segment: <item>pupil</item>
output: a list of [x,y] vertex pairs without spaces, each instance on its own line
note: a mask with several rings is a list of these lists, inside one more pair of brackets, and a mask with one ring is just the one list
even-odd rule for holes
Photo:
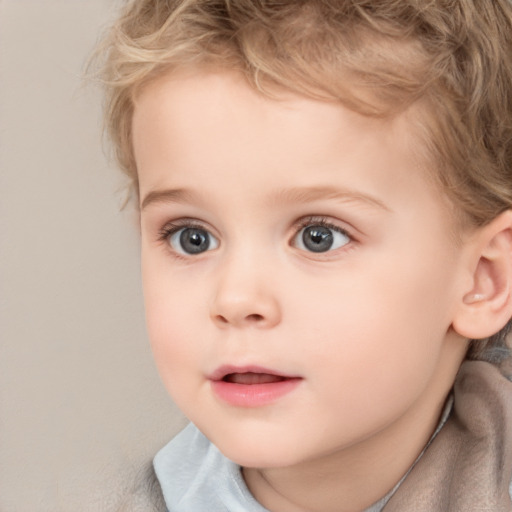
[[332,232],[329,228],[321,226],[308,226],[304,231],[302,236],[304,245],[307,249],[313,252],[324,252],[329,250],[333,244],[333,237]]
[[206,251],[209,247],[210,244],[207,232],[203,230],[199,229],[192,228],[188,228],[183,230],[180,236],[180,243],[184,251],[190,254],[197,254]]

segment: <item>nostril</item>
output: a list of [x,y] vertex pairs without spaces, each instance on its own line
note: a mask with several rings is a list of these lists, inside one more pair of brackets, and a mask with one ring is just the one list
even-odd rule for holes
[[262,315],[258,314],[251,314],[246,317],[248,321],[253,322],[259,322],[263,320],[264,318]]
[[226,324],[230,322],[225,318],[225,317],[221,315],[217,315],[216,317],[219,322],[223,324]]
[[[258,324],[263,321],[265,317],[260,314],[250,314],[245,316],[246,317],[242,316],[238,319],[245,323],[249,324],[253,323]],[[215,320],[220,324],[225,325],[233,323],[238,323],[238,320],[235,319],[228,316],[219,315],[215,315]]]

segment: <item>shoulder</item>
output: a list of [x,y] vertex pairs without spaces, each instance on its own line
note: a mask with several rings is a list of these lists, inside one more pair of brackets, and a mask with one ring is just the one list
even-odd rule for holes
[[116,512],[166,512],[166,507],[160,486],[150,460],[137,471],[133,475],[133,484],[122,498],[120,503],[116,509]]

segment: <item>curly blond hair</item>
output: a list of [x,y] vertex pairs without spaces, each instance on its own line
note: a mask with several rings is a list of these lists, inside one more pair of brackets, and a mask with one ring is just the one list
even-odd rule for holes
[[[392,116],[414,104],[422,105],[416,131],[435,177],[466,223],[481,227],[512,206],[512,4],[509,0],[299,0],[129,0],[119,18],[106,34],[95,53],[101,60],[100,72],[106,91],[105,120],[119,166],[130,177],[137,192],[137,171],[132,150],[131,127],[135,98],[145,84],[181,66],[210,66],[240,71],[256,89],[266,94],[277,85],[308,96],[338,102],[365,115],[379,117]],[[471,355],[480,357],[489,340],[472,343]],[[496,349],[505,347],[504,330],[489,341]]]

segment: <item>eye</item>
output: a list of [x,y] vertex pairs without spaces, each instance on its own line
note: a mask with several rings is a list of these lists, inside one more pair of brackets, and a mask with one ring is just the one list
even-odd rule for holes
[[295,237],[294,244],[297,248],[311,252],[320,253],[337,249],[349,243],[351,239],[347,233],[338,227],[326,225],[321,222],[316,224],[310,224],[302,228]]
[[167,239],[169,244],[176,253],[191,255],[196,255],[211,250],[216,249],[219,245],[218,240],[208,231],[202,228],[196,227],[183,227],[185,228],[178,229],[168,234]]

